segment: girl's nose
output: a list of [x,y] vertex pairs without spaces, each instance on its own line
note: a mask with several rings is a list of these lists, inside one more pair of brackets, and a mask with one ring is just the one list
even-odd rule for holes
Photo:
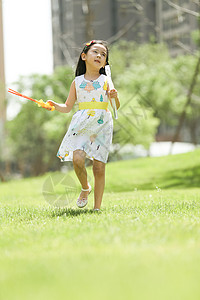
[[101,57],[100,52],[99,54],[98,52],[97,57]]

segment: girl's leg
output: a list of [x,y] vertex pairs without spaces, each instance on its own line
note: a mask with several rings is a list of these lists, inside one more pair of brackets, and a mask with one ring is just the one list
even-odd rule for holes
[[105,163],[102,162],[94,159],[93,161],[93,165],[94,183],[94,209],[100,209],[101,204],[104,190],[105,182]]
[[[87,172],[85,166],[85,161],[86,153],[82,150],[75,150],[73,153],[73,164],[75,172],[80,182],[83,189],[87,189],[89,188],[87,178]],[[80,198],[80,199],[85,198],[87,197],[89,192],[87,192],[81,191]]]

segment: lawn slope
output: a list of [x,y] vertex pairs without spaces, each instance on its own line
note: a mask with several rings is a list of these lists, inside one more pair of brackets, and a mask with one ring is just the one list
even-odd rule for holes
[[[199,181],[200,151],[198,151],[180,155],[156,158],[148,158],[111,163],[107,165],[106,189],[103,201],[102,210],[99,214],[92,211],[93,203],[93,192],[89,197],[89,203],[87,207],[81,210],[76,207],[75,200],[66,208],[56,208],[44,200],[42,191],[48,178],[58,178],[64,174],[59,173],[47,174],[41,177],[8,182],[0,184],[0,300],[44,300],[64,299],[77,300],[162,300],[200,300],[200,196]],[[69,181],[74,182],[74,171],[67,174]],[[92,182],[92,170],[88,167],[89,177]],[[66,193],[64,189],[57,192]],[[77,194],[81,191],[78,185]]]
[[133,191],[134,189],[147,190],[155,189],[157,187],[163,189],[191,188],[200,187],[200,149],[195,151],[184,154],[173,155],[161,157],[149,158],[142,158],[134,160],[122,161],[108,164],[107,169],[107,177],[106,182],[107,190],[112,191]]

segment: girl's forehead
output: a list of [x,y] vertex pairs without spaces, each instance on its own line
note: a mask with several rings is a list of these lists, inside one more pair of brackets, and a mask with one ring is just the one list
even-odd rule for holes
[[104,52],[107,53],[107,50],[105,46],[101,44],[95,44],[93,45],[92,45],[90,49],[96,49]]

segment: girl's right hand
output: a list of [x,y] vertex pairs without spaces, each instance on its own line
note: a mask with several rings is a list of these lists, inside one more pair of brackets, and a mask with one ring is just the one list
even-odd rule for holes
[[[50,106],[54,106],[55,108],[56,103],[54,101],[50,100],[49,99],[46,103],[46,104],[50,104]],[[51,107],[47,107],[46,109],[50,111],[52,110]]]

